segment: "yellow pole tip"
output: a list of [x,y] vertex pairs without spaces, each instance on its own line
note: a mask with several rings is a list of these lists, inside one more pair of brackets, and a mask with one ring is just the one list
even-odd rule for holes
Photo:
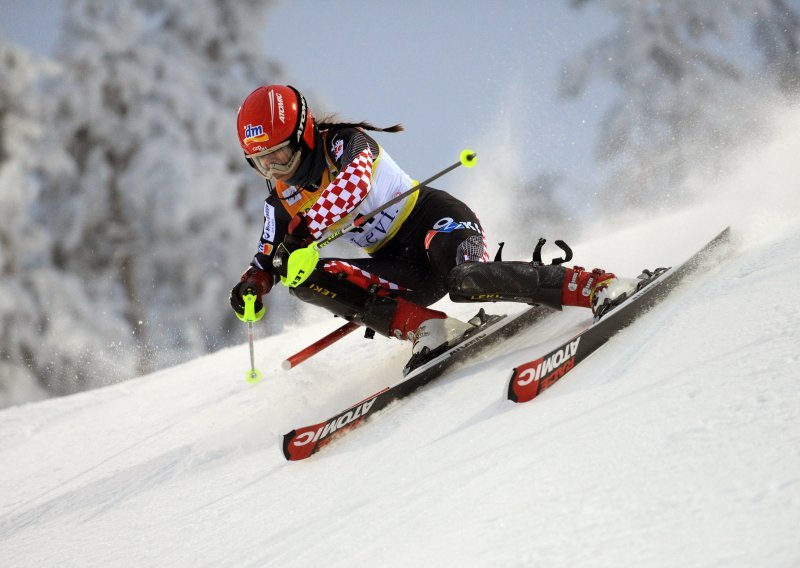
[[476,163],[477,159],[477,153],[469,149],[466,149],[461,152],[460,157],[460,161],[462,165],[468,168],[474,167]]
[[258,369],[254,369],[247,371],[246,380],[251,384],[256,384],[261,381],[263,377],[261,373]]

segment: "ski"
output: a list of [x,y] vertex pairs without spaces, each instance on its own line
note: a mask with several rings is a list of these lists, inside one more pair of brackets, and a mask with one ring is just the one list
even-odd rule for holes
[[514,368],[507,389],[507,398],[517,404],[532,400],[563,377],[577,365],[606,343],[616,334],[664,298],[688,275],[702,265],[708,253],[730,240],[730,230],[729,226],[685,262],[677,267],[658,270],[641,284],[637,292],[605,313],[587,328],[543,356]]
[[391,403],[407,396],[419,388],[437,378],[456,363],[479,353],[487,348],[542,319],[554,311],[538,304],[518,314],[513,316],[491,316],[481,325],[470,331],[457,343],[451,345],[428,361],[415,367],[400,381],[375,393],[332,417],[319,423],[295,429],[283,436],[283,452],[286,459],[292,461],[301,460],[309,457],[336,438],[359,425],[368,417],[387,407]]

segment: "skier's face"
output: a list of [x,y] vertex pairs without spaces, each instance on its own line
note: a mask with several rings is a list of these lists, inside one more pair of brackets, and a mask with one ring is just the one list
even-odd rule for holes
[[287,141],[269,149],[255,154],[247,156],[252,160],[260,174],[269,179],[276,179],[285,181],[293,175],[297,170],[300,160],[300,151],[296,152],[289,146],[289,142]]

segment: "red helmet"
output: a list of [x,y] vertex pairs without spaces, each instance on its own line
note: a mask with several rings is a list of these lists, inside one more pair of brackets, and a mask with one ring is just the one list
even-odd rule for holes
[[297,170],[302,156],[314,149],[314,119],[302,94],[291,86],[277,85],[259,86],[246,98],[239,110],[237,120],[237,128],[239,141],[247,159],[264,177],[271,178],[277,175],[290,176]]

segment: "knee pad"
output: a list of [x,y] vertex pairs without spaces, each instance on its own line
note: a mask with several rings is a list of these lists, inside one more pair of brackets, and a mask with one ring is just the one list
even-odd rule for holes
[[426,237],[425,246],[429,261],[436,271],[442,275],[448,274],[453,267],[462,263],[482,262],[488,260],[488,254],[483,235],[471,229],[460,229],[451,232],[429,231]]

